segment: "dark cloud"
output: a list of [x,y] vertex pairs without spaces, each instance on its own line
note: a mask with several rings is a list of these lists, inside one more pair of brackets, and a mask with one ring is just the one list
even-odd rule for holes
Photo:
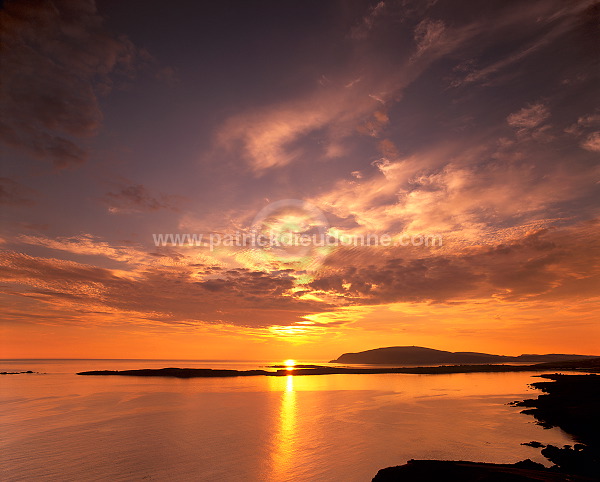
[[128,75],[132,72],[136,49],[125,37],[116,37],[104,30],[102,18],[97,12],[94,1],[4,1],[4,8],[0,13],[2,45],[1,51],[2,59],[0,98],[0,139],[7,144],[42,159],[50,161],[59,169],[84,162],[88,154],[80,141],[96,133],[102,119],[97,97],[99,93],[108,91],[112,85],[111,74],[119,73]]

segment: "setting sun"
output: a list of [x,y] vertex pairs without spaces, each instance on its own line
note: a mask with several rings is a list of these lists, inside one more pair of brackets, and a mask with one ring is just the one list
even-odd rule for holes
[[296,360],[290,359],[284,361],[284,364],[287,370],[291,370],[295,368],[296,364]]

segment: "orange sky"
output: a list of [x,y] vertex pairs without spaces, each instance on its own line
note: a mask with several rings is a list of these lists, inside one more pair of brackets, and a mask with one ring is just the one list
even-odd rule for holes
[[[193,1],[175,11],[162,2],[148,2],[143,15],[128,5],[58,2],[56,7],[9,2],[1,13],[4,39],[1,103],[3,119],[0,183],[0,297],[1,301],[0,356],[6,358],[182,358],[186,359],[329,360],[345,352],[397,345],[415,345],[454,351],[477,351],[509,355],[558,352],[600,355],[600,163],[600,113],[590,100],[598,97],[597,48],[592,2],[543,0],[523,3],[437,2],[317,2],[295,9],[285,5],[240,5],[234,16],[224,4],[207,11]],[[234,238],[256,235],[326,237],[333,245],[278,246],[279,237],[260,247]],[[203,236],[197,243],[157,242],[158,235]],[[389,240],[378,245],[344,244],[345,238]],[[417,241],[424,236],[442,240],[432,246]]]

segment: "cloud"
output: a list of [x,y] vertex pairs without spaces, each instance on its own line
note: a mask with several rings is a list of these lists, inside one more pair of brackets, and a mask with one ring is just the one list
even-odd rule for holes
[[519,130],[530,130],[540,125],[544,121],[549,118],[550,113],[547,107],[540,103],[538,103],[521,109],[520,111],[510,114],[507,118],[507,122],[510,126]]
[[[393,35],[400,46],[396,49],[378,49],[380,38],[363,39],[349,55],[350,59],[344,68],[339,67],[321,78],[316,89],[293,94],[288,98],[276,100],[268,106],[249,110],[231,117],[218,129],[215,143],[217,155],[229,154],[231,158],[244,158],[254,172],[263,175],[267,170],[305,161],[334,159],[352,152],[349,142],[358,143],[361,134],[376,139],[386,137],[389,123],[388,114],[396,103],[401,102],[406,89],[441,59],[448,61],[463,57],[476,45],[497,46],[499,37],[512,29],[533,23],[542,17],[544,25],[552,23],[551,17],[559,18],[568,17],[571,26],[573,17],[564,9],[557,10],[541,2],[531,7],[520,9],[517,15],[513,9],[502,9],[493,20],[481,14],[473,20],[452,22],[429,16],[423,19],[423,11],[417,20],[409,15],[412,7],[403,3],[402,8],[380,3],[363,19],[361,35],[372,26],[375,18],[385,26],[386,35]],[[522,112],[511,117],[510,123],[526,122]],[[541,141],[549,137],[544,131],[535,132]],[[412,42],[406,42],[406,34],[412,34]],[[384,36],[386,42],[390,42],[389,36]],[[430,3],[422,8],[431,8]]]
[[140,184],[122,186],[115,192],[108,192],[104,200],[108,206],[108,211],[113,214],[125,214],[156,211],[161,210],[177,210],[176,203],[180,200],[178,197],[165,195],[153,196],[146,187]]
[[340,147],[340,141],[358,132],[376,137],[387,122],[385,115],[380,109],[383,98],[374,99],[372,92],[385,92],[389,90],[384,85],[387,79],[381,82],[377,81],[362,82],[350,88],[341,89],[335,86],[311,93],[300,99],[285,102],[252,112],[238,115],[228,120],[219,131],[217,145],[226,152],[240,152],[255,172],[261,173],[268,169],[281,167],[305,158],[308,146],[318,145],[323,147],[319,155],[325,159],[339,156],[344,151]]
[[29,245],[38,246],[70,253],[78,255],[95,256],[101,256],[112,260],[129,262],[138,261],[141,259],[147,259],[147,255],[132,247],[120,246],[114,246],[90,234],[80,234],[75,236],[51,238],[45,236],[23,235],[18,236],[17,241]]
[[416,45],[416,55],[418,56],[423,54],[424,52],[444,43],[444,34],[446,30],[444,22],[440,20],[425,19],[416,26],[414,33],[414,38]]
[[169,324],[192,324],[213,323],[251,327],[258,327],[291,325],[303,320],[302,316],[329,308],[328,304],[298,298],[290,291],[295,282],[288,272],[253,271],[241,268],[228,270],[214,269],[210,266],[197,266],[148,267],[132,272],[116,271],[60,259],[35,257],[11,251],[0,251],[0,279],[3,283],[1,290],[7,294],[35,299],[42,303],[72,312],[77,310],[128,313],[140,319],[151,320]]
[[375,23],[380,16],[384,15],[386,8],[386,2],[381,1],[371,7],[366,15],[362,18],[360,22],[351,29],[350,35],[351,39],[360,40],[367,38]]
[[583,134],[591,128],[597,128],[600,124],[600,115],[596,114],[590,114],[583,116],[579,117],[575,123],[565,128],[565,132],[572,135],[579,136]]
[[[558,138],[542,144],[521,136],[513,141],[500,142],[501,139],[486,138],[479,145],[469,138],[457,139],[418,150],[409,156],[400,156],[388,140],[380,146],[387,155],[374,162],[371,168],[361,170],[362,177],[339,179],[329,188],[308,200],[331,215],[331,226],[342,234],[356,235],[385,232],[394,235],[442,234],[456,243],[467,244],[493,243],[507,229],[519,229],[533,222],[552,224],[552,219],[568,216],[582,218],[598,215],[585,201],[596,190],[597,167],[589,162],[586,155],[577,151],[570,156],[567,165],[561,149],[563,139]],[[533,120],[531,115],[519,116],[518,125],[537,125],[541,118],[545,118],[545,109],[533,109],[537,114]]]
[[580,145],[583,149],[594,152],[600,151],[600,131],[596,129],[600,126],[600,115],[595,113],[582,116],[579,117],[576,122],[564,129],[565,133],[572,135],[580,140]]
[[362,134],[370,136],[375,138],[380,137],[382,133],[385,128],[389,123],[389,118],[386,113],[382,110],[376,110],[367,120],[357,127],[357,131]]
[[[444,234],[444,246],[438,250],[356,248],[335,250],[317,272],[283,271],[286,262],[255,250],[222,246],[209,253],[206,247],[149,248],[87,234],[68,236],[21,236],[16,239],[18,250],[47,257],[10,253],[3,269],[5,295],[69,312],[121,313],[134,319],[193,326],[203,323],[258,327],[295,325],[300,319],[335,319],[335,308],[418,302],[425,313],[427,306],[483,300],[507,304],[594,296],[597,226],[570,230],[563,227],[599,213],[591,203],[598,172],[590,152],[598,149],[598,130],[585,95],[586,84],[560,84],[572,66],[566,59],[571,43],[556,53],[558,70],[545,63],[552,76],[540,86],[538,75],[520,76],[518,84],[503,85],[493,91],[473,84],[504,73],[508,75],[535,74],[537,69],[519,71],[526,59],[531,59],[573,25],[571,15],[551,1],[512,7],[465,6],[449,9],[438,4],[426,14],[400,15],[413,5],[376,2],[360,18],[354,41],[331,39],[337,60],[310,58],[310,87],[297,91],[298,81],[259,95],[265,105],[236,113],[217,127],[213,165],[209,166],[197,208],[168,221],[184,232],[223,234],[244,229],[263,204],[287,195],[304,197],[327,213],[333,233]],[[85,139],[97,132],[102,120],[97,97],[110,89],[113,75],[129,75],[139,52],[125,39],[107,34],[92,3],[40,3],[28,10],[9,2],[8,15],[10,74],[4,99],[12,113],[6,139],[61,166],[75,165],[86,157]],[[126,181],[109,188],[103,200],[110,213],[154,213],[178,208],[178,198],[151,191],[150,185]],[[0,201],[25,206],[31,197],[9,179],[1,185]],[[453,77],[451,66],[466,59],[461,79],[470,89],[443,89]],[[179,72],[166,68],[156,74],[160,81],[176,83]],[[39,76],[26,75],[25,68],[39,65]],[[85,224],[108,230],[104,219]],[[326,35],[349,32],[337,24]],[[508,36],[516,30],[526,32],[526,39]],[[186,189],[196,180],[178,179]],[[273,80],[281,78],[273,63]],[[193,110],[191,117],[211,115]],[[574,124],[568,138],[563,127]],[[263,179],[249,179],[247,170]]]
[[582,144],[582,147],[587,150],[595,152],[600,152],[600,130],[589,135]]
[[320,292],[337,296],[341,303],[358,305],[403,302],[420,302],[445,303],[454,300],[496,299],[509,302],[530,300],[593,299],[598,297],[597,289],[600,285],[600,267],[591,261],[600,255],[600,245],[597,240],[600,233],[600,222],[595,220],[560,229],[542,229],[528,233],[519,239],[489,247],[482,247],[420,257],[404,249],[387,250],[378,254],[379,258],[363,249],[353,258],[357,264],[348,267],[348,257],[338,264],[332,259],[332,270],[309,284],[318,297]]
[[576,302],[597,297],[597,289],[600,284],[600,270],[594,261],[600,254],[600,222],[596,220],[560,228],[540,229],[534,226],[528,231],[515,231],[504,240],[481,246],[450,245],[449,249],[428,251],[418,248],[341,248],[332,254],[321,272],[303,285],[297,284],[300,274],[288,269],[253,269],[216,266],[199,262],[192,256],[180,256],[171,263],[151,262],[152,253],[145,254],[106,244],[87,236],[52,241],[39,237],[23,237],[22,242],[77,254],[98,255],[127,263],[126,269],[115,270],[62,259],[34,256],[12,251],[0,251],[0,291],[7,296],[32,299],[58,312],[87,312],[128,314],[135,323],[151,322],[191,326],[206,323],[257,328],[295,326],[320,313],[330,313],[343,306],[366,306],[405,302],[443,304],[468,300],[493,300],[504,303],[553,301],[567,299]]
[[367,116],[377,109],[377,102],[372,99],[361,89],[336,89],[328,88],[326,92],[320,91],[314,92],[302,99],[285,102],[271,107],[233,117],[221,128],[218,137],[218,145],[228,151],[240,150],[256,172],[261,172],[266,169],[284,166],[301,158],[305,151],[298,141],[311,134],[317,134],[324,149],[321,155],[326,157],[328,152],[335,154],[337,145],[340,139],[352,133],[359,119]]
[[[495,28],[490,27],[490,31],[504,30],[503,35],[514,35],[519,32],[515,32],[510,28],[521,22],[528,22],[528,33],[535,35],[534,39],[508,55],[503,55],[501,59],[490,62],[486,58],[482,59],[489,64],[481,68],[474,68],[477,63],[473,57],[457,66],[455,72],[464,72],[463,76],[451,82],[451,86],[456,87],[479,82],[487,82],[483,85],[491,85],[490,79],[525,59],[538,53],[543,49],[559,39],[569,32],[579,27],[579,15],[589,6],[583,1],[566,8],[559,4],[548,1],[546,2],[532,2],[526,6],[522,5],[518,11],[518,19],[508,15],[500,18]],[[516,68],[509,76],[520,75],[520,71]],[[484,40],[480,44],[485,45]]]
[[1,177],[0,180],[0,205],[11,206],[31,206],[36,203],[31,198],[33,191],[25,187],[19,183],[8,178]]
[[[359,134],[375,138],[383,137],[389,120],[386,110],[395,103],[401,100],[404,90],[416,80],[435,62],[455,50],[479,32],[480,26],[470,25],[449,28],[441,20],[425,19],[414,28],[415,47],[391,52],[382,52],[380,57],[356,53],[352,63],[355,67],[337,73],[337,81],[326,78],[326,82],[321,82],[316,90],[305,92],[267,106],[233,116],[225,122],[217,132],[216,144],[218,153],[235,154],[245,159],[256,174],[262,174],[269,169],[281,167],[310,158],[333,159],[348,151],[340,146],[349,139],[355,140]],[[387,22],[392,21],[386,16],[382,16]]]
[[86,161],[87,152],[81,141],[95,134],[101,124],[102,116],[98,102],[98,94],[108,91],[112,84],[111,75],[117,73],[129,75],[133,68],[136,50],[132,43],[124,37],[116,37],[104,30],[102,17],[98,14],[93,1],[12,1],[8,0],[0,13],[3,39],[0,102],[2,117],[0,121],[0,140],[13,147],[50,162],[57,168],[70,167]]
[[543,143],[551,142],[555,137],[551,134],[552,126],[544,123],[550,116],[550,112],[547,106],[541,103],[537,103],[523,108],[519,111],[509,115],[507,118],[507,124],[516,130],[517,138],[522,141],[528,140]]

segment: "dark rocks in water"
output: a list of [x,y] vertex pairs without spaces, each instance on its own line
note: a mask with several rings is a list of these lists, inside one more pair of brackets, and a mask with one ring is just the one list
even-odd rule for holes
[[367,364],[410,365],[423,364],[427,365],[451,363],[469,364],[488,363],[512,363],[516,362],[525,363],[569,361],[585,360],[596,357],[586,355],[564,354],[552,354],[538,355],[526,354],[518,356],[507,356],[473,352],[452,352],[416,346],[397,346],[380,348],[354,353],[345,353],[331,363]]
[[381,469],[372,480],[372,482],[434,482],[449,481],[472,482],[512,482],[545,481],[549,482],[570,480],[575,481],[589,481],[593,479],[582,477],[571,477],[567,479],[564,474],[560,474],[547,469],[542,465],[528,459],[514,464],[499,464],[458,461],[418,460],[410,460],[405,465]]
[[535,382],[530,385],[545,392],[536,399],[529,399],[511,403],[518,407],[527,407],[521,412],[534,416],[538,424],[546,428],[559,427],[571,435],[579,442],[589,445],[600,447],[600,397],[600,375],[592,374],[581,375],[577,374],[546,374],[538,376],[552,381]]
[[530,442],[521,443],[521,445],[525,446],[529,446],[535,448],[543,448],[547,446],[537,441],[532,441]]
[[586,475],[591,477],[595,476],[600,481],[600,459],[598,451],[592,447],[581,444],[575,444],[574,446],[566,445],[562,448],[557,447],[553,445],[548,445],[541,450],[542,455],[552,462],[557,470],[569,474],[573,474]]
[[600,410],[600,375],[593,374],[583,375],[574,375],[555,374],[539,376],[552,381],[534,382],[532,386],[545,392],[536,399],[529,399],[511,403],[515,406],[528,408],[521,412],[532,415],[536,418],[538,424],[545,428],[558,427],[568,433],[579,442],[572,447],[568,444],[561,448],[551,445],[543,446],[541,453],[553,463],[555,469],[565,473],[585,475],[600,478]]
[[27,371],[15,372],[0,372],[0,375],[20,374],[29,374],[38,373],[30,370]]

